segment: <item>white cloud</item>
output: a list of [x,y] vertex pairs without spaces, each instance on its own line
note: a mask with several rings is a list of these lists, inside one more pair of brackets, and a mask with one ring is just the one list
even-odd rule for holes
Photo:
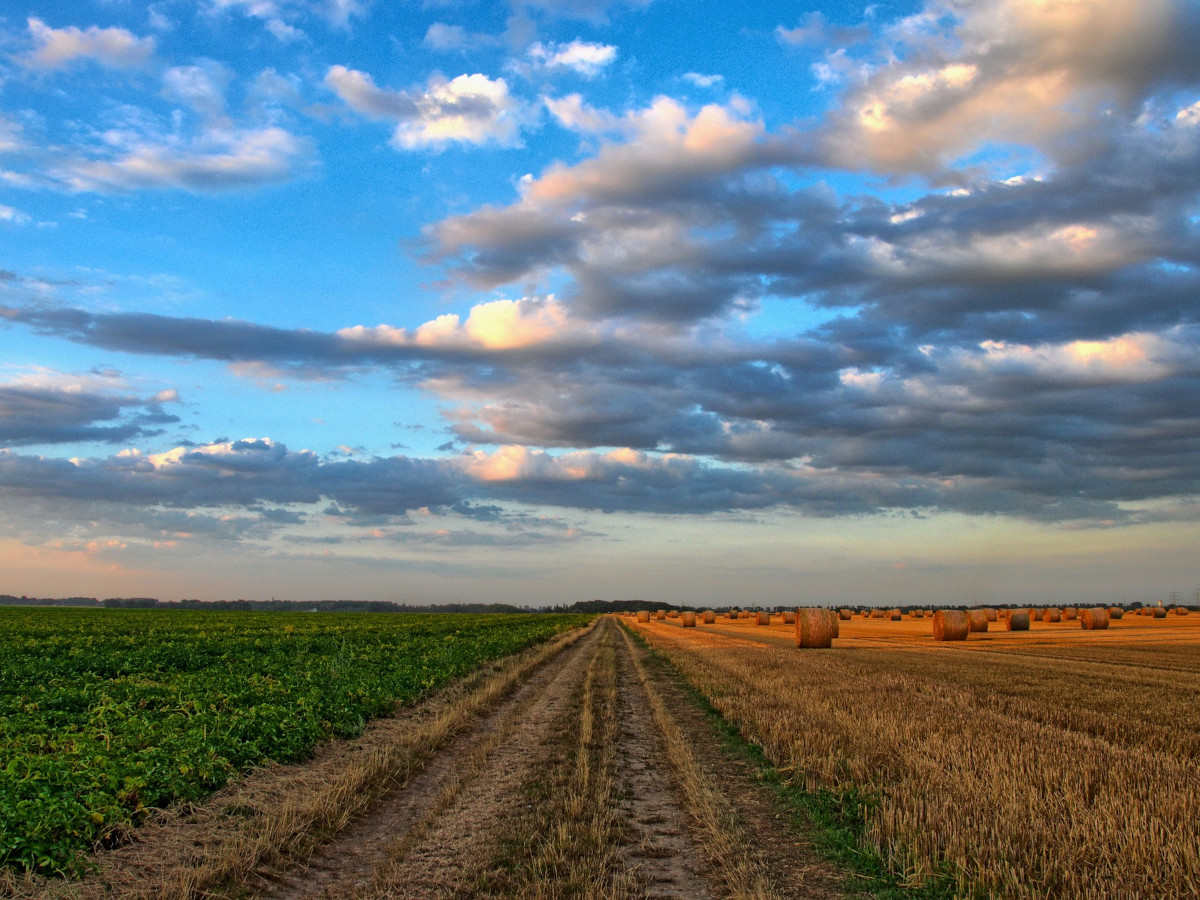
[[18,151],[24,147],[24,142],[21,136],[22,130],[21,124],[10,120],[0,114],[0,153],[6,153]]
[[[932,172],[967,156],[989,142],[1026,144],[1049,154],[1079,154],[1081,143],[1070,138],[1079,128],[1093,128],[1096,117],[1119,109],[1136,110],[1140,100],[1157,85],[1195,78],[1200,71],[1193,43],[1200,25],[1183,0],[989,0],[968,4],[930,0],[925,9],[890,28],[880,49],[881,64],[845,97],[844,109],[834,115],[824,137],[824,156],[836,165],[892,172]],[[828,57],[818,75],[829,82],[845,75],[852,63]]]
[[617,47],[584,41],[576,39],[568,44],[545,44],[538,42],[531,45],[526,52],[526,60],[514,64],[515,69],[525,74],[535,71],[550,70],[569,70],[586,78],[594,78],[617,58]]
[[81,159],[60,165],[50,172],[53,177],[73,191],[106,192],[143,189],[179,188],[197,191],[219,191],[284,180],[292,174],[308,152],[306,143],[282,128],[266,127],[257,129],[213,128],[190,140],[176,136],[157,138],[138,138],[123,143],[110,159]]
[[307,35],[301,30],[293,26],[278,18],[273,18],[268,20],[265,26],[268,31],[278,40],[282,43],[290,43],[294,41],[304,39]]
[[23,225],[28,224],[31,220],[30,216],[22,211],[13,207],[4,204],[0,204],[0,222],[6,223],[12,225]]
[[468,51],[500,44],[502,40],[497,36],[468,31],[461,26],[435,22],[427,30],[423,42],[428,47],[439,52]]
[[207,118],[216,119],[223,116],[225,109],[225,92],[233,76],[232,72],[213,60],[205,60],[196,65],[172,67],[163,74],[163,96],[168,99],[188,105]]
[[682,75],[682,79],[700,88],[712,88],[721,85],[724,81],[724,76],[717,74],[704,74],[693,72],[689,72]]
[[1200,125],[1200,100],[1188,106],[1179,110],[1176,115],[1176,121],[1182,125],[1191,126]]
[[432,76],[421,91],[395,91],[378,88],[369,74],[337,65],[328,70],[324,82],[352,109],[368,117],[396,121],[396,128],[391,141],[394,147],[405,149],[442,146],[449,143],[513,145],[517,143],[524,112],[522,105],[511,96],[503,79],[490,79],[483,74],[462,75],[449,80],[439,75]]
[[79,60],[90,60],[102,65],[117,68],[135,67],[146,63],[155,51],[155,41],[152,37],[140,38],[125,29],[116,27],[102,28],[93,25],[85,30],[72,26],[56,30],[37,18],[31,17],[26,21],[35,49],[18,58],[27,67],[46,69],[58,68]]
[[489,350],[509,350],[556,342],[578,342],[589,339],[587,330],[569,323],[566,309],[553,296],[484,302],[472,308],[465,322],[456,314],[446,314],[423,324],[411,332],[406,329],[383,325],[371,327],[357,326],[340,330],[337,336],[357,347],[420,347],[429,349],[470,347]]
[[563,127],[575,131],[592,134],[611,133],[625,130],[630,122],[626,119],[587,105],[580,94],[572,94],[561,98],[544,97],[543,101],[550,112]]
[[790,29],[779,25],[775,30],[775,34],[780,43],[794,46],[821,42],[826,39],[827,25],[824,15],[819,12],[812,12],[804,20],[802,24]]

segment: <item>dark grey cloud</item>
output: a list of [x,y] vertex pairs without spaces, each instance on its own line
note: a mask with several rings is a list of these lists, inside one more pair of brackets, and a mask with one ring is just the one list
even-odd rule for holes
[[73,443],[87,441],[121,444],[163,433],[159,426],[179,423],[179,417],[165,412],[159,402],[128,395],[42,385],[0,384],[0,446]]

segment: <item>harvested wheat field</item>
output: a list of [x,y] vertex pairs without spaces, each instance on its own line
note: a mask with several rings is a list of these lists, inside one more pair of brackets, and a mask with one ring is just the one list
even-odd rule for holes
[[1028,631],[988,630],[954,643],[934,643],[929,620],[860,618],[844,621],[831,649],[797,649],[793,627],[756,628],[725,620],[686,631],[674,626],[637,626],[638,633],[673,663],[710,703],[796,785],[861,809],[865,822],[860,839],[865,851],[880,853],[892,871],[914,886],[938,877],[953,895],[1029,898],[1180,898],[1200,896],[1200,627],[1194,617],[1112,619],[1106,630],[1084,630],[1078,620],[1032,621]]

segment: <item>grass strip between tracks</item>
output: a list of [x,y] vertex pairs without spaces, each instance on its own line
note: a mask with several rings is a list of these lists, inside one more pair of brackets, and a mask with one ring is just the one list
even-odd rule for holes
[[726,748],[752,765],[756,779],[769,787],[791,816],[793,827],[814,838],[816,847],[822,857],[840,866],[848,875],[844,887],[849,898],[873,898],[877,900],[953,900],[958,897],[954,877],[947,875],[930,879],[919,886],[909,886],[888,870],[882,857],[862,839],[868,812],[877,801],[869,794],[854,789],[837,793],[828,791],[810,792],[795,783],[768,760],[760,746],[745,739],[734,725],[725,720],[704,695],[681,674],[669,656],[655,648],[633,629],[622,627],[625,633],[678,682],[687,697],[700,708],[720,735]]
[[617,735],[616,629],[606,623],[579,689],[579,699],[560,723],[557,739],[565,749],[558,764],[525,787],[532,814],[521,818],[503,840],[505,861],[497,860],[493,872],[497,878],[479,895],[536,900],[575,897],[591,900],[627,900],[637,895],[635,882],[624,869],[618,855],[622,825],[619,812],[618,788],[614,778]]

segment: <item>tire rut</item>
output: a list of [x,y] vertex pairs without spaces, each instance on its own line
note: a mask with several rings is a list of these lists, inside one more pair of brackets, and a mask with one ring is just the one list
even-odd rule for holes
[[521,790],[541,767],[557,762],[548,751],[555,722],[567,713],[598,644],[598,628],[565,653],[558,669],[533,687],[525,702],[512,711],[513,728],[463,776],[464,786],[442,810],[434,810],[430,820],[412,842],[398,841],[392,862],[379,872],[379,884],[354,894],[361,897],[413,898],[417,900],[473,896],[472,883],[482,875],[500,838],[522,801]]
[[[507,762],[513,769],[522,768],[520,756],[559,709],[583,670],[596,639],[594,631],[545,664],[476,726],[460,736],[433,759],[402,788],[389,795],[369,813],[346,827],[337,837],[321,846],[304,865],[284,872],[265,872],[255,887],[263,900],[293,900],[370,895],[372,886],[380,871],[394,866],[398,847],[425,830],[431,838],[445,830],[444,818],[457,819],[454,807],[443,812],[437,808],[460,793],[459,802],[475,801],[480,789],[491,795],[509,779],[509,772],[498,778],[490,771]],[[419,881],[430,892],[410,895],[423,897],[439,896],[437,886],[429,876],[448,862],[456,867],[444,844],[431,853],[428,839],[419,841],[407,857],[425,862],[413,871],[414,885]],[[488,740],[501,742],[493,757],[485,762],[488,772],[466,772],[463,767]],[[479,821],[464,830],[478,837]]]
[[671,771],[643,689],[634,671],[629,649],[622,640],[618,657],[618,678],[620,721],[617,778],[623,789],[622,812],[627,821],[630,840],[621,850],[624,861],[647,887],[647,898],[679,898],[683,900],[715,900],[719,895],[701,873],[703,852],[689,831],[689,817],[679,800]]

